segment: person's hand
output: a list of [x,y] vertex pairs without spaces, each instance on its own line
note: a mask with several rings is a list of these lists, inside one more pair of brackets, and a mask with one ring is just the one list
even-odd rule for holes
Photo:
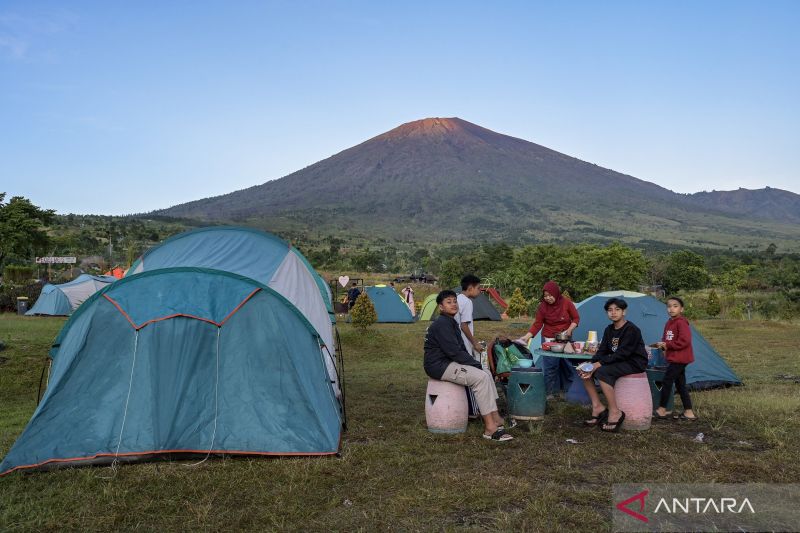
[[587,372],[581,371],[583,370],[578,370],[579,377],[580,377],[585,380],[591,378],[593,374],[601,365],[601,363],[597,362],[595,362],[591,371]]
[[662,350],[666,350],[666,343],[662,341],[661,342],[657,342],[656,345],[657,348]]
[[481,344],[481,341],[477,341],[477,339],[473,344],[474,349],[478,352],[482,352],[484,348],[483,347]]

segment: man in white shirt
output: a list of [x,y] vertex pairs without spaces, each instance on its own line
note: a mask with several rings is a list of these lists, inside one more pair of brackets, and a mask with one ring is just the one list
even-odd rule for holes
[[461,279],[461,293],[457,295],[458,307],[458,312],[454,317],[460,328],[463,341],[468,351],[475,359],[480,360],[480,354],[482,350],[478,340],[474,335],[473,314],[473,304],[472,299],[480,294],[480,287],[481,279],[474,275],[468,274]]

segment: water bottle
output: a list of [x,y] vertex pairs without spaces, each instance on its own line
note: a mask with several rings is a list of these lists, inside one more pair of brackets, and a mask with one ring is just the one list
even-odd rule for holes
[[489,370],[488,359],[487,343],[484,341],[479,341],[479,346],[481,347],[480,360],[481,365],[484,370]]

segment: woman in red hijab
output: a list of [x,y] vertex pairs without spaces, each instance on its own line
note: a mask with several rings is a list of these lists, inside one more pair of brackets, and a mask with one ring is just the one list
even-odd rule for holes
[[[573,302],[562,295],[560,287],[553,281],[549,281],[543,285],[542,298],[537,310],[534,321],[528,333],[520,339],[526,343],[541,330],[543,342],[552,340],[559,333],[563,332],[570,336],[575,328],[577,328],[580,320],[578,312]],[[543,357],[543,367],[548,394],[553,394],[562,388],[559,382],[559,377],[563,375],[563,380],[570,381],[575,372],[566,360],[559,358]]]

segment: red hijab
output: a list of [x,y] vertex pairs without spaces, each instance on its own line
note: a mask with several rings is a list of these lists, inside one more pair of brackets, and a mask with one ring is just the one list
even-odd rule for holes
[[555,297],[555,300],[553,304],[546,302],[542,296],[540,307],[543,313],[543,320],[545,324],[559,322],[563,315],[563,303],[564,299],[561,293],[561,290],[557,283],[553,281],[547,281],[543,287],[543,292],[545,291]]

